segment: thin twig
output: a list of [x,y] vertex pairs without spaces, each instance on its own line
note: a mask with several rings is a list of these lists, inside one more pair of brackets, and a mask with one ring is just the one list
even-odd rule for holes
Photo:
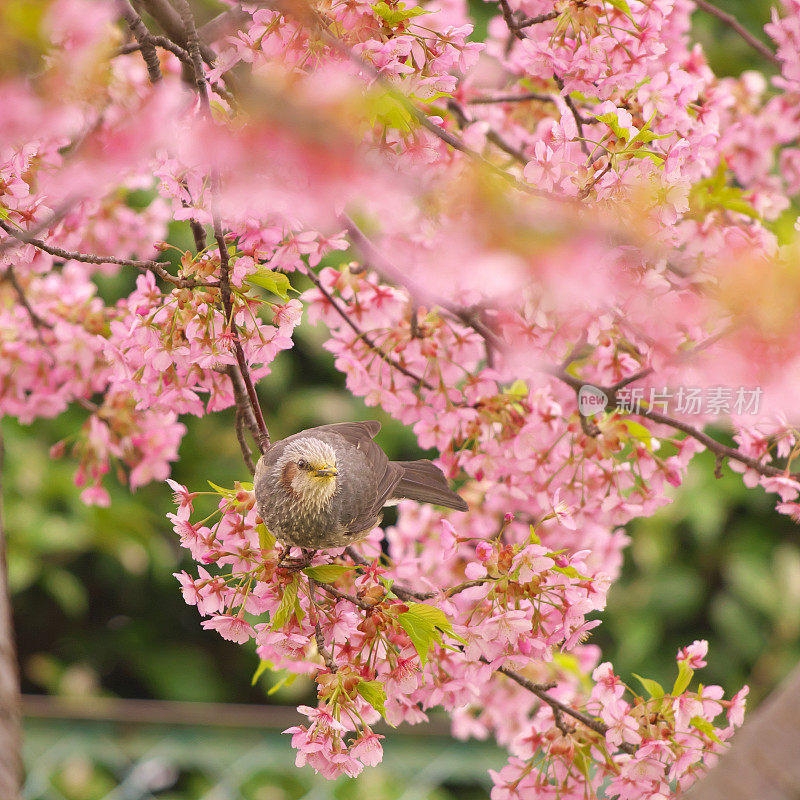
[[504,346],[503,340],[480,319],[475,309],[465,307],[433,294],[423,286],[409,279],[404,272],[394,265],[363,232],[347,214],[343,213],[338,217],[344,225],[353,244],[358,248],[370,267],[380,274],[386,280],[405,287],[411,295],[415,302],[424,304],[429,307],[439,306],[459,321],[475,330],[492,348],[499,349]]
[[751,33],[732,15],[718,8],[705,0],[694,0],[697,7],[712,15],[731,28],[749,45],[772,63],[780,66],[782,63],[780,58],[765,44]]
[[467,103],[471,105],[508,103],[532,101],[556,103],[554,97],[545,93],[527,92],[528,93],[480,97],[468,100]]
[[365,332],[361,330],[323,285],[315,274],[309,269],[305,269],[304,272],[343,320],[356,334],[358,339],[362,340],[372,351],[393,368],[411,379],[416,383],[431,391],[436,390],[434,386],[424,378],[414,373],[401,364],[383,349]]
[[[165,36],[153,34],[149,34],[148,39],[148,43],[166,50],[176,56],[184,65],[191,66],[191,58],[186,50]],[[116,52],[117,55],[124,55],[134,53],[142,50],[142,44],[138,43],[130,43],[119,48]]]
[[[504,675],[535,695],[553,709],[554,713],[558,711],[576,720],[591,730],[605,737],[608,727],[602,721],[569,706],[548,694],[543,685],[534,683],[520,674],[501,665],[495,670]],[[620,751],[630,754],[635,753],[637,748],[633,745],[623,742],[617,747]],[[481,659],[487,664],[486,659]]]
[[322,658],[326,666],[331,673],[337,673],[337,668],[330,651],[326,648],[321,628],[319,622],[314,595],[314,591],[315,587],[320,585],[313,578],[309,577],[308,580],[309,584],[310,608],[313,614],[313,621],[315,632],[315,639],[318,652]]
[[[270,438],[245,356],[233,310],[230,285],[230,265],[228,252],[221,223],[216,209],[212,207],[212,218],[214,234],[220,257],[220,291],[226,322],[230,327],[238,366],[252,409],[259,432],[257,443],[262,454],[270,447]],[[208,92],[203,66],[201,45],[192,11],[187,0],[175,0],[184,30],[186,45],[191,57],[194,70],[194,81],[206,116],[210,121],[211,113]],[[217,175],[212,175],[212,197],[218,193],[219,181]],[[199,232],[193,228],[196,238]]]
[[56,246],[50,245],[39,239],[34,238],[22,231],[17,231],[5,221],[0,220],[0,227],[7,233],[22,243],[29,244],[49,254],[66,261],[73,260],[85,263],[98,264],[113,264],[132,267],[144,272],[150,271],[178,288],[218,288],[219,284],[199,281],[192,279],[175,277],[168,272],[163,264],[152,260],[142,260],[126,259],[113,256],[102,256],[71,251]]
[[[789,473],[787,469],[783,469],[767,464],[744,454],[738,449],[723,444],[699,429],[681,420],[648,408],[641,407],[632,413],[683,432],[703,445],[718,456],[730,459],[741,463],[765,477],[787,477],[800,482],[800,473]],[[578,392],[584,386],[589,385],[605,393],[608,399],[607,410],[615,410],[617,401],[615,388],[598,386],[574,377],[563,370],[552,368],[548,372]],[[632,381],[625,381],[621,382],[623,386]]]
[[[524,152],[510,144],[496,131],[490,128],[486,133],[487,140],[509,155],[520,164],[525,165],[528,163],[529,159]],[[447,103],[448,109],[457,117],[460,127],[464,128],[475,121],[467,117],[462,107],[454,100],[450,99]]]
[[515,19],[512,11],[507,0],[499,0],[500,9],[509,30],[514,37],[520,40],[524,40],[526,37],[519,29],[519,24]]
[[39,335],[40,343],[46,348],[41,332],[41,328],[52,329],[53,325],[45,320],[34,311],[29,302],[25,293],[16,276],[13,265],[9,265],[3,277],[10,282],[22,306],[24,307]]
[[557,11],[550,12],[527,18],[515,24],[520,29],[543,23],[558,18],[562,12]]
[[317,585],[332,596],[349,602],[363,610],[371,611],[373,607],[359,598],[345,593],[341,591],[331,584],[319,582]]

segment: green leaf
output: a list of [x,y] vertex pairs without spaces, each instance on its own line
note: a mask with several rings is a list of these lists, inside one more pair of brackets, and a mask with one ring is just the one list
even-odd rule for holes
[[629,419],[626,419],[621,421],[627,430],[630,437],[642,442],[649,451],[653,452],[654,449],[652,436],[649,430],[641,424]]
[[390,27],[395,27],[401,23],[411,18],[430,13],[433,13],[419,7],[415,7],[406,9],[404,3],[400,2],[393,6],[388,5],[386,2],[381,1],[371,6],[372,10]]
[[261,266],[256,273],[247,277],[247,282],[261,287],[271,292],[285,301],[289,299],[288,293],[292,288],[288,277],[282,273],[276,272]]
[[388,722],[386,715],[385,703],[387,699],[387,694],[383,685],[378,681],[367,681],[361,680],[357,686],[357,693]]
[[693,677],[694,671],[685,660],[679,663],[679,672],[674,684],[671,694],[676,697],[682,695],[688,687]]
[[302,571],[309,577],[321,583],[331,583],[344,574],[353,570],[353,566],[342,565],[338,564],[328,564],[304,568]]
[[416,123],[413,115],[401,97],[392,91],[380,91],[367,96],[367,113],[371,125],[379,124],[388,128],[393,128],[405,132],[409,132],[415,127]]
[[627,141],[630,136],[631,132],[629,129],[620,126],[617,115],[613,112],[607,112],[603,114],[592,114],[597,120],[606,124],[611,128],[617,138],[623,141]]
[[712,723],[701,717],[697,716],[690,719],[690,724],[696,729],[703,733],[716,743],[723,744],[714,731]]
[[234,491],[230,489],[227,489],[217,485],[209,480],[207,481],[211,488],[213,489],[221,495],[227,498],[230,498],[234,496]]
[[505,394],[518,398],[523,398],[528,396],[529,390],[527,383],[524,380],[518,379],[506,390]]
[[425,665],[429,653],[435,643],[442,644],[442,632],[466,645],[466,641],[454,633],[450,622],[442,611],[436,607],[420,603],[411,603],[408,611],[397,615],[398,622],[408,634],[419,656],[421,664]]
[[279,629],[285,626],[294,615],[300,620],[298,596],[298,582],[295,578],[284,590],[279,606],[275,613],[271,628],[273,630]]
[[270,687],[266,696],[270,696],[274,694],[282,688],[290,686],[294,683],[298,676],[298,674],[287,672],[287,674]]
[[263,523],[256,526],[259,539],[259,547],[263,550],[269,550],[274,548],[276,543],[275,537],[271,534]]
[[713,175],[694,184],[690,192],[689,198],[690,208],[695,215],[703,216],[713,210],[724,209],[756,219],[760,219],[760,215],[745,196],[744,190],[738,187],[727,185],[728,177],[728,169],[725,160],[721,159],[717,169]]
[[563,567],[557,566],[552,566],[550,570],[581,581],[588,581],[590,578],[581,574],[572,566]]
[[632,14],[629,6],[627,0],[605,0],[608,4],[614,7],[626,15],[635,25],[636,22]]
[[255,686],[258,680],[266,671],[271,670],[273,666],[272,662],[265,660],[261,660],[251,679],[251,686]]
[[642,677],[635,673],[633,674],[653,699],[660,699],[664,697],[665,691],[657,681]]

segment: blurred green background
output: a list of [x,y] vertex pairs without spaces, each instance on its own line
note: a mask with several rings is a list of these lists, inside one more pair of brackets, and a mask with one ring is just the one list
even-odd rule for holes
[[[24,427],[7,418],[1,423],[6,452],[3,485],[10,571],[23,691],[81,699],[106,696],[171,701],[292,704],[305,699],[310,686],[302,680],[267,697],[270,675],[251,687],[256,658],[252,647],[239,647],[201,629],[196,610],[184,604],[172,573],[191,566],[164,516],[174,509],[166,485],[151,485],[134,494],[111,485],[112,505],[107,510],[82,506],[72,480],[74,463],[49,458],[49,446],[79,428],[86,414],[77,408],[59,418]],[[621,580],[613,587],[602,623],[593,637],[626,680],[635,672],[670,684],[677,650],[699,637],[710,641],[709,666],[701,673],[704,683],[719,683],[731,694],[747,681],[757,703],[800,658],[800,550],[797,526],[773,511],[773,499],[759,489],[746,491],[739,477],[726,468],[721,479],[714,478],[714,461],[704,453],[693,462],[688,481],[674,493],[675,502],[652,517],[627,526],[632,539]],[[296,774],[288,739],[267,730],[231,733],[126,727],[124,723],[70,723],[28,721],[29,797],[68,800],[149,797],[273,800],[284,797],[486,797],[485,769],[503,762],[492,746],[460,745],[412,737],[387,747],[387,765],[359,782],[340,781],[332,788],[314,781],[309,769]],[[348,395],[328,353],[321,348],[324,333],[305,324],[298,331],[296,349],[281,355],[258,387],[273,439],[310,425],[345,419],[381,418],[385,426],[380,441],[392,457],[412,457],[419,452],[410,431]],[[185,421],[189,429],[172,476],[191,488],[202,487],[207,478],[224,485],[246,478],[229,412]],[[738,36],[710,16],[695,14],[696,32],[718,74],[734,74],[764,65]],[[768,3],[731,0],[719,3],[756,33],[769,16]],[[130,289],[131,275],[102,280],[102,293],[115,298]],[[255,768],[261,763],[268,777],[252,782],[235,756]],[[475,14],[484,24],[494,5],[474,3]],[[423,763],[425,756],[443,758],[446,774]],[[189,246],[184,230],[175,228],[174,241]],[[233,760],[216,762],[211,753],[229,752]],[[64,742],[72,736],[77,744],[71,750]],[[403,758],[388,755],[396,746]]]

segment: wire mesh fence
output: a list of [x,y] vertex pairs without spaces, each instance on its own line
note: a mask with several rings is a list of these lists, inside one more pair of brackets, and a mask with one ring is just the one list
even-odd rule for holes
[[26,769],[23,800],[329,800],[476,800],[489,797],[488,768],[500,769],[505,758],[490,742],[459,742],[446,735],[441,724],[393,731],[384,743],[384,759],[380,767],[367,769],[356,779],[342,778],[329,782],[308,768],[296,769],[288,736],[280,735],[282,729],[299,721],[293,709],[285,709],[158,703],[142,706],[132,701],[117,701],[88,713],[84,705],[67,707],[49,700],[27,698],[24,753]]

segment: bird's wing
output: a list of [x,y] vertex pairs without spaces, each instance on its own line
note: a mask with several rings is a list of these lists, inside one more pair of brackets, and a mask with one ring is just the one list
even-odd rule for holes
[[[372,438],[379,429],[379,423],[345,423],[341,426],[337,425],[328,426],[333,432],[337,433],[359,452],[360,456],[354,456],[352,477],[362,491],[355,494],[358,499],[350,511],[352,518],[346,522],[347,531],[354,534],[368,530],[378,524],[381,510],[392,495],[403,474],[403,470],[394,462],[390,462],[383,450]],[[366,487],[371,487],[367,493],[363,491]],[[345,432],[340,431],[340,427],[345,427]],[[346,428],[351,425],[355,430]]]
[[371,441],[377,434],[380,430],[381,426],[380,422],[373,420],[368,421],[335,423],[324,425],[308,429],[302,432],[303,435],[312,434],[322,432],[328,432],[337,434],[352,444],[358,446],[360,442]]
[[402,474],[401,478],[394,487],[392,497],[412,499],[421,502],[431,503],[462,511],[467,511],[468,507],[465,501],[457,494],[451,490],[445,477],[441,470],[428,460],[418,460],[409,462],[392,462],[401,468]]

